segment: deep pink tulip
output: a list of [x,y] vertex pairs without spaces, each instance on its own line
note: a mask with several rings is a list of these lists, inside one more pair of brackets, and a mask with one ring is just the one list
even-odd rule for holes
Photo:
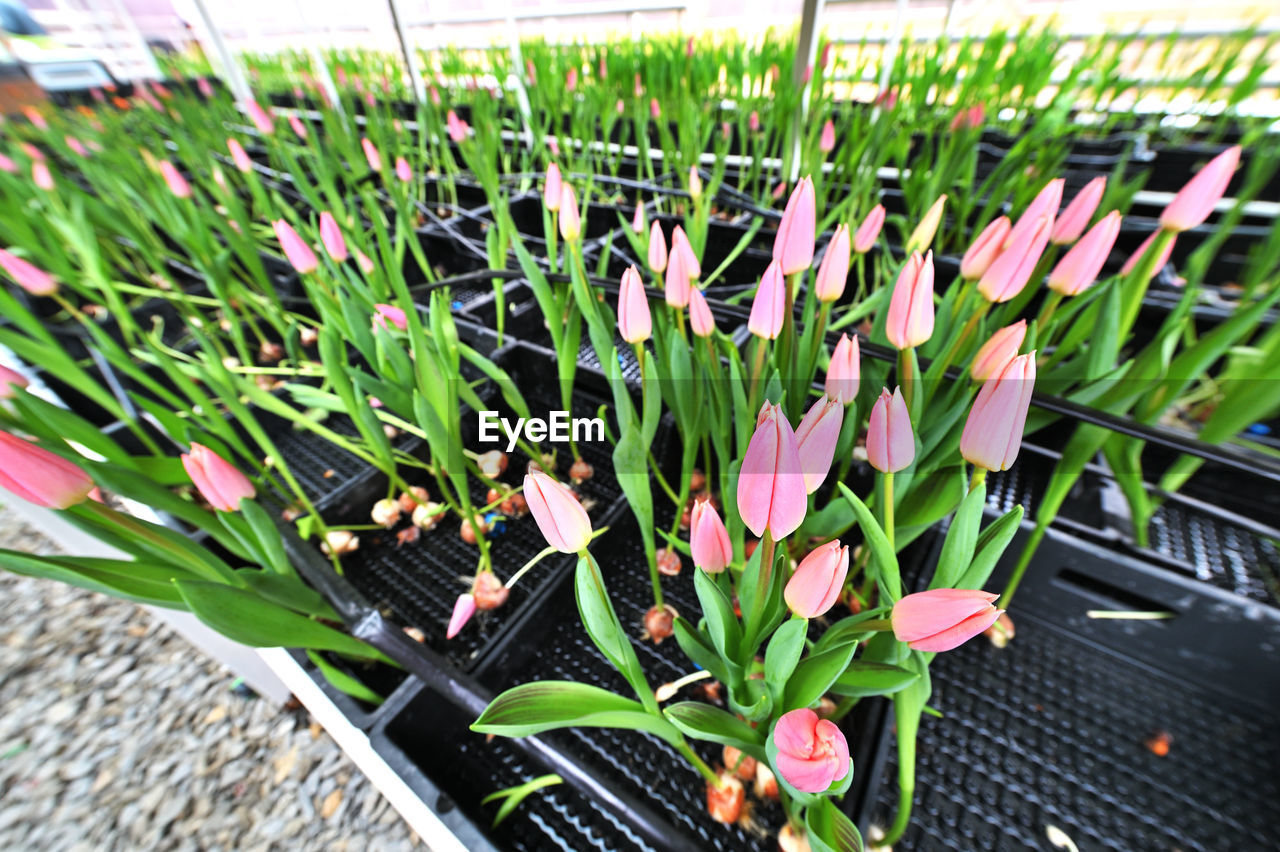
[[382,168],[382,162],[380,153],[374,144],[367,137],[361,139],[361,145],[369,167],[373,172],[380,172]]
[[1061,201],[1065,181],[1059,177],[1050,181],[1036,196],[1023,214],[1014,224],[1005,240],[1004,248],[1008,249],[1018,242],[1022,242],[1028,232],[1038,229],[1040,219],[1047,219],[1048,225],[1047,231],[1051,233]]
[[308,131],[306,126],[296,114],[290,115],[288,120],[291,128],[297,137],[303,140],[308,139]]
[[887,389],[883,389],[872,410],[869,420],[866,438],[866,451],[869,463],[876,469],[884,473],[897,472],[911,465],[915,458],[914,435],[909,413],[899,387],[891,395]]
[[55,183],[51,172],[46,162],[42,160],[37,160],[32,163],[32,179],[34,184],[40,189],[46,191],[52,191],[55,187]]
[[989,223],[966,252],[961,261],[961,277],[968,281],[975,281],[981,278],[1001,252],[1012,226],[1008,217],[1002,216]]
[[779,718],[772,735],[777,751],[777,768],[783,779],[795,789],[804,793],[821,793],[848,774],[851,766],[847,741],[837,725],[826,719],[822,719],[810,708],[801,708],[788,712]]
[[566,90],[571,93],[575,91],[577,87],[578,77],[578,69],[575,67],[570,67],[566,75]]
[[401,331],[406,331],[408,327],[408,319],[404,310],[394,305],[380,303],[375,305],[375,314],[373,318],[373,328],[387,328],[388,322]]
[[178,198],[191,198],[192,190],[184,177],[170,161],[164,160],[159,163],[160,171],[170,191]]
[[684,255],[685,268],[690,278],[695,280],[701,278],[701,269],[699,261],[685,232],[681,225],[677,224],[673,229],[671,248],[672,252],[678,252]]
[[815,296],[821,302],[834,302],[842,296],[847,280],[851,259],[851,244],[848,226],[842,222],[837,227],[820,264],[815,281]]
[[544,182],[543,196],[546,209],[552,212],[558,212],[560,209],[563,183],[561,171],[558,165],[554,162],[548,165]]
[[254,100],[249,100],[246,105],[246,110],[252,122],[260,133],[264,134],[272,134],[274,127],[273,121],[269,113],[265,110]]
[[1056,245],[1069,245],[1079,239],[1089,224],[1101,201],[1106,189],[1106,177],[1100,176],[1094,178],[1082,188],[1057,218],[1053,226],[1050,241]]
[[784,324],[786,308],[786,282],[778,261],[774,260],[768,267],[761,280],[754,298],[748,322],[749,331],[759,337],[771,340],[776,339]]
[[446,632],[446,639],[452,639],[460,632],[476,611],[477,605],[475,597],[470,593],[463,593],[457,598]]
[[1161,228],[1179,233],[1194,228],[1204,223],[1224,194],[1238,164],[1242,149],[1237,145],[1229,148],[1214,158],[1184,185],[1165,209],[1160,218]]
[[6,366],[0,365],[0,398],[11,398],[16,395],[17,391],[27,387],[29,383],[28,379],[22,374]]
[[656,274],[660,274],[666,270],[668,262],[668,253],[666,241],[659,221],[655,219],[651,225],[648,249],[648,267]]
[[708,573],[722,573],[732,560],[733,555],[731,542],[723,521],[709,500],[702,499],[695,501],[690,518],[690,547],[694,565]]
[[807,270],[811,266],[815,249],[816,215],[816,205],[815,190],[811,178],[803,177],[790,195],[780,223],[773,247],[773,259],[778,262],[784,275],[790,275]]
[[586,548],[592,537],[592,526],[588,514],[572,491],[540,471],[532,471],[525,475],[523,493],[530,511],[549,546],[563,553],[578,553]]
[[213,88],[208,78],[202,76],[202,77],[197,78],[197,88],[202,97],[206,99],[212,98],[214,93]]
[[651,98],[650,105],[650,110],[651,118],[656,121],[661,117],[661,109],[658,100],[655,98]]
[[30,294],[40,296],[50,295],[57,292],[58,286],[50,275],[27,261],[14,255],[8,251],[0,249],[0,266],[15,283]]
[[470,128],[467,122],[459,118],[454,110],[449,110],[446,117],[447,132],[452,142],[459,144],[466,140],[470,134]]
[[1112,211],[1089,230],[1059,261],[1049,275],[1047,285],[1050,289],[1068,296],[1077,295],[1087,289],[1095,280],[1109,256],[1120,231],[1121,217],[1119,211]]
[[827,369],[824,389],[827,395],[839,400],[841,404],[848,405],[854,402],[857,396],[860,384],[860,355],[857,335],[850,337],[847,333],[842,335],[836,345]]
[[632,265],[622,275],[620,289],[617,320],[620,334],[627,343],[640,344],[651,337],[652,330],[651,314],[643,282],[636,268]]
[[983,344],[975,355],[970,368],[971,377],[977,381],[985,381],[992,375],[1001,370],[1016,356],[1025,339],[1027,327],[1026,319],[1022,319],[995,332],[987,342]]
[[882,229],[886,214],[883,204],[877,204],[867,215],[856,231],[853,241],[853,251],[858,254],[865,254],[873,247]]
[[891,615],[892,628],[897,639],[915,650],[932,653],[949,651],[978,635],[995,623],[1002,612],[993,605],[998,595],[978,590],[943,588],[906,595],[894,604]]
[[565,242],[575,242],[581,237],[582,225],[576,193],[572,185],[568,183],[562,183],[559,223],[560,233]]
[[666,303],[673,308],[682,309],[688,306],[692,287],[685,253],[674,248],[668,259],[664,277]]
[[319,226],[322,242],[327,253],[331,259],[338,263],[344,262],[350,256],[341,230],[335,218],[331,212],[325,211],[320,214]]
[[395,174],[398,180],[406,184],[412,180],[412,170],[406,158],[402,156],[398,156],[395,162]]
[[714,317],[701,290],[697,286],[691,287],[689,305],[690,328],[695,336],[706,337],[713,335],[716,329]]
[[[1129,275],[1151,246],[1159,232],[1152,232],[1125,262],[1120,271],[1121,276]],[[1169,262],[1176,239],[1170,240],[1153,269],[1159,271]]]
[[253,165],[249,156],[241,144],[234,138],[227,139],[227,146],[232,157],[235,167],[243,173],[248,173],[252,171]]
[[251,482],[236,468],[207,447],[193,442],[189,453],[181,456],[183,466],[199,492],[212,507],[219,511],[229,512],[238,510],[242,499],[255,497],[256,492]]
[[285,256],[296,271],[302,275],[313,271],[318,268],[319,262],[311,247],[301,238],[293,227],[286,221],[282,219],[273,221],[272,225]]
[[94,487],[94,483],[80,467],[28,440],[0,431],[0,487],[28,502],[46,508],[66,509],[83,501]]
[[979,467],[992,471],[1007,470],[1015,461],[1019,451],[1036,377],[1035,352],[1014,357],[1003,367],[986,379],[978,394],[965,425],[961,438],[960,451],[965,460]]
[[934,331],[934,311],[933,292],[934,270],[931,250],[923,257],[917,252],[910,256],[901,270],[892,294],[886,322],[886,334],[891,344],[899,350],[909,349],[928,341]]
[[795,431],[807,493],[811,494],[821,486],[829,472],[843,421],[844,409],[840,400],[824,393],[808,410]]
[[977,289],[984,298],[993,303],[1007,302],[1017,296],[1027,284],[1047,246],[1052,224],[1050,219],[1041,216],[1034,228],[1027,230],[1015,241],[1006,243],[1007,247],[992,263],[979,280]]
[[803,521],[807,508],[807,495],[798,444],[794,433],[780,407],[766,402],[762,408],[742,462],[737,487],[737,508],[746,526],[759,538],[767,529],[774,540],[780,540],[796,530]]
[[822,153],[829,153],[835,148],[835,130],[833,120],[827,119],[822,128],[819,144],[819,148]]
[[830,541],[812,550],[799,564],[784,590],[784,598],[791,612],[803,618],[816,618],[826,613],[834,604],[838,598],[847,576],[849,565],[849,549],[838,541]]

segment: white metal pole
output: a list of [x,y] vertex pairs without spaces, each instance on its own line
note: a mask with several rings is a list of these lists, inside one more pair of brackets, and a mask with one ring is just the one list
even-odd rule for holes
[[897,0],[896,12],[891,36],[885,47],[885,51],[879,81],[879,90],[877,94],[883,93],[887,89],[893,66],[896,61],[896,55],[902,39],[904,29],[907,6],[907,0]]
[[408,37],[402,17],[399,13],[397,0],[387,0],[393,23],[409,75],[411,79],[415,99],[419,105],[426,104],[427,96],[424,78],[419,65],[416,50]]
[[800,106],[794,122],[792,131],[789,182],[793,183],[799,179],[801,142],[808,116],[813,80],[812,69],[816,61],[819,27],[824,0],[804,0],[800,30],[793,70],[793,80],[798,83],[803,82]]
[[[318,77],[318,82],[329,104],[340,116],[344,115],[344,110],[327,62],[320,47],[315,38],[309,38],[309,52]],[[300,22],[309,35],[315,32],[317,28],[312,25],[307,17],[304,3],[300,0],[294,0]],[[328,33],[330,28],[326,22],[323,32]]]
[[520,46],[518,26],[509,5],[507,17],[507,27],[510,52],[514,68],[513,75],[518,105],[521,113],[526,146],[532,148],[534,143],[531,122],[531,108],[522,75],[524,63]]
[[222,77],[236,99],[243,105],[252,100],[252,92],[242,71],[209,13],[205,0],[192,0],[200,17],[200,24],[205,36],[199,40],[204,44],[212,46],[222,68]]

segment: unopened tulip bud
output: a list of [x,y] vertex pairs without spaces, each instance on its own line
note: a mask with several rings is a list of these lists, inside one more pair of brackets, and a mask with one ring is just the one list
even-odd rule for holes
[[886,335],[892,345],[899,350],[905,350],[919,345],[929,340],[934,330],[934,313],[933,292],[934,268],[931,251],[923,257],[917,252],[910,256],[900,272],[892,293],[886,321]]
[[343,235],[334,216],[328,211],[323,211],[320,216],[320,231],[322,242],[328,255],[337,263],[344,262],[349,256]]
[[40,189],[46,191],[52,191],[55,187],[55,182],[51,172],[46,162],[42,161],[36,161],[32,163],[32,179],[34,184]]
[[786,308],[786,284],[779,261],[773,260],[765,271],[754,297],[748,323],[749,332],[759,337],[772,340],[777,338],[784,324]]
[[636,267],[632,266],[623,272],[619,296],[618,319],[619,333],[627,343],[640,344],[651,337],[652,330],[651,314],[644,286]]
[[375,172],[380,172],[382,167],[380,152],[368,138],[362,138],[361,143],[369,168]]
[[253,165],[251,160],[241,144],[234,138],[227,139],[227,146],[231,154],[235,167],[243,173],[248,173],[252,171]]
[[695,280],[701,277],[701,269],[699,260],[682,226],[677,224],[673,229],[671,251],[683,253],[685,268],[690,278]]
[[637,203],[631,226],[633,232],[640,235],[644,230],[645,216],[644,205],[637,200]]
[[866,438],[866,450],[869,463],[877,470],[886,473],[894,473],[911,465],[915,458],[914,433],[905,401],[899,388],[895,388],[892,396],[885,388],[874,405],[869,420]]
[[273,221],[272,225],[278,240],[285,255],[289,262],[298,273],[307,274],[318,268],[319,262],[311,247],[300,237],[296,231],[287,221],[281,219]]
[[567,242],[576,242],[581,236],[582,227],[576,193],[571,184],[565,183],[562,186],[559,224],[561,237]]
[[557,163],[551,163],[547,168],[543,191],[544,205],[550,212],[556,212],[560,210],[563,184],[561,171]]
[[651,118],[656,121],[661,117],[661,109],[658,101],[656,98],[652,98],[650,102],[650,110]]
[[460,144],[466,140],[471,132],[468,123],[459,118],[454,110],[449,110],[446,117],[447,132],[452,142],[456,144]]
[[412,179],[412,170],[406,158],[402,156],[396,158],[395,167],[395,174],[398,180],[404,183],[409,183]]
[[308,137],[308,131],[306,126],[296,114],[289,116],[289,123],[292,130],[299,139],[306,140]]
[[1001,370],[1016,356],[1025,338],[1027,327],[1026,320],[1024,319],[995,332],[990,339],[977,351],[970,368],[971,377],[976,381],[984,381],[997,372]]
[[790,275],[807,270],[811,266],[814,254],[816,233],[816,201],[814,185],[809,176],[801,179],[791,194],[786,205],[773,246],[773,259],[781,265],[783,275]]
[[14,255],[6,250],[0,249],[0,266],[11,279],[19,286],[32,295],[41,296],[51,295],[57,292],[58,285],[49,274],[25,260]]
[[446,639],[452,639],[457,635],[474,614],[477,608],[475,598],[469,592],[459,596],[455,604],[446,633]]
[[690,197],[695,203],[699,201],[702,195],[703,187],[701,176],[696,166],[691,166],[689,171],[688,186],[688,190]]
[[648,248],[648,265],[651,271],[658,275],[666,270],[668,262],[668,253],[666,241],[659,221],[655,219],[650,230],[650,238]]
[[766,402],[758,416],[757,425],[743,459],[737,484],[737,505],[740,516],[755,536],[762,536],[767,528],[774,540],[780,540],[796,530],[803,520],[807,510],[807,493],[797,438],[780,407]]
[[375,314],[372,321],[372,327],[386,329],[388,322],[401,331],[406,331],[408,327],[408,319],[404,310],[396,306],[388,304],[375,304]]
[[1057,263],[1048,278],[1047,285],[1050,289],[1068,296],[1077,295],[1087,289],[1095,280],[1109,257],[1120,231],[1121,217],[1119,211],[1112,211],[1089,230]]
[[674,249],[668,258],[664,281],[664,293],[666,302],[671,308],[680,309],[687,307],[691,296],[692,287],[686,263],[686,255],[678,249]]
[[1087,227],[1098,207],[1106,190],[1106,177],[1100,176],[1093,179],[1082,188],[1057,218],[1053,226],[1050,239],[1051,243],[1057,245],[1069,245],[1079,239]]
[[1007,243],[1003,252],[999,254],[979,280],[977,287],[979,293],[988,301],[994,303],[1004,303],[1016,297],[1027,284],[1047,246],[1052,223],[1050,219],[1041,216],[1032,229],[1024,230],[1019,238]]
[[848,573],[849,563],[849,549],[838,541],[831,541],[811,551],[799,564],[784,590],[784,598],[789,608],[794,614],[804,618],[816,618],[826,613],[838,599]]
[[965,460],[981,468],[992,471],[1007,470],[1017,458],[1036,378],[1035,352],[1014,358],[1000,370],[994,373],[985,381],[976,398],[961,436],[960,451]]
[[253,498],[256,492],[251,482],[236,468],[207,447],[192,442],[190,452],[181,456],[184,468],[199,492],[212,507],[220,511],[229,512],[238,510],[242,499]]
[[760,121],[758,111],[752,110],[748,117],[748,125],[751,132],[756,133],[760,131]]
[[795,431],[807,493],[811,494],[821,486],[829,472],[843,421],[844,409],[839,399],[824,394],[810,408]]
[[947,196],[943,193],[929,209],[908,238],[903,249],[908,254],[925,250],[931,245],[941,223],[945,207]]
[[689,308],[690,328],[694,335],[700,337],[710,337],[716,330],[714,317],[701,290],[695,286],[690,288]]
[[839,299],[843,293],[846,284],[851,258],[851,244],[848,226],[842,223],[837,226],[819,267],[815,282],[815,296],[821,302],[833,302]]
[[523,491],[530,511],[549,546],[563,553],[577,553],[585,549],[592,537],[592,526],[589,516],[576,496],[566,487],[540,471],[533,471],[525,475]]
[[820,151],[825,154],[830,152],[834,149],[836,140],[834,123],[831,119],[827,119],[822,128],[819,144]]
[[968,281],[975,281],[980,279],[1003,250],[1004,243],[1012,226],[1010,220],[1006,216],[1001,216],[989,223],[966,252],[961,261],[961,277]]
[[732,560],[732,545],[723,522],[716,510],[709,500],[696,500],[693,507],[690,522],[690,545],[694,566],[708,573],[721,573]]
[[192,193],[190,186],[171,161],[165,160],[159,163],[160,172],[172,194],[179,198],[190,198]]
[[1188,181],[1169,204],[1160,217],[1161,228],[1179,233],[1194,228],[1204,223],[1224,194],[1238,164],[1242,149],[1237,145],[1227,149],[1213,159]]
[[854,402],[858,393],[860,382],[860,357],[858,340],[856,335],[852,337],[843,333],[834,350],[827,370],[824,389],[827,395],[837,400],[843,405],[848,405]]
[[0,487],[28,502],[46,508],[65,509],[83,502],[94,487],[94,483],[80,467],[34,443],[0,430]]
[[874,245],[882,229],[886,214],[885,208],[881,204],[877,204],[866,216],[854,235],[853,244],[853,251],[859,255],[867,253]]
[[771,735],[776,752],[775,764],[782,777],[795,789],[804,793],[820,793],[825,791],[835,782],[844,778],[851,769],[847,740],[838,727],[830,720],[820,719],[812,709],[800,708],[786,713],[779,718]]
[[998,595],[978,590],[943,588],[906,595],[894,604],[891,615],[892,628],[896,638],[915,650],[932,653],[949,651],[980,634],[994,623],[1002,612],[993,605]]
[[261,107],[255,100],[249,100],[246,105],[246,110],[252,122],[260,133],[265,135],[273,132],[274,127],[272,119],[268,112]]
[[1047,220],[1047,230],[1051,233],[1061,201],[1065,181],[1059,177],[1049,182],[1036,196],[1019,219],[1015,222],[1005,240],[1004,248],[1008,249],[1016,243],[1023,243],[1029,231],[1040,229],[1040,219]]

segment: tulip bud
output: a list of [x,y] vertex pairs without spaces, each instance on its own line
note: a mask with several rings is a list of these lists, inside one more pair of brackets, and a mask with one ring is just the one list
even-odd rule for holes
[[457,598],[446,633],[446,639],[452,639],[457,635],[474,614],[477,608],[475,598],[471,593],[464,593]]
[[885,388],[874,405],[869,420],[866,438],[866,450],[869,462],[875,469],[885,473],[897,472],[911,465],[915,458],[914,436],[908,410],[900,389],[896,387],[892,395]]
[[843,406],[839,399],[824,394],[810,408],[795,431],[807,493],[811,494],[819,488],[829,473],[844,416]]
[[838,541],[830,541],[811,551],[799,564],[784,590],[784,598],[789,608],[795,615],[805,618],[816,618],[826,613],[838,599],[848,573],[849,563],[849,549]]
[[19,170],[15,161],[6,155],[0,153],[0,171],[12,174],[17,174]]
[[960,270],[962,279],[969,281],[980,280],[1001,252],[1012,226],[1008,217],[1000,216],[986,226],[963,256]]
[[651,98],[650,105],[650,110],[651,118],[656,121],[661,117],[661,108],[656,98]]
[[748,125],[751,132],[756,133],[760,131],[760,122],[759,115],[757,110],[752,110],[748,117]]
[[892,628],[896,638],[915,650],[931,653],[949,651],[980,634],[998,619],[1002,611],[992,605],[999,595],[978,590],[942,588],[906,595],[894,604],[891,615]]
[[961,436],[960,451],[965,460],[979,467],[992,471],[1007,470],[1017,458],[1036,378],[1035,352],[1016,357],[987,379],[979,391]]
[[[199,93],[206,99],[212,98],[214,93],[212,85],[207,78],[202,76],[198,78],[196,82]],[[101,94],[99,91],[95,99],[101,100]]]
[[191,189],[187,181],[170,161],[164,160],[159,163],[160,172],[172,194],[179,198],[190,198],[192,193]]
[[771,340],[776,339],[783,326],[786,309],[786,283],[778,260],[773,260],[765,271],[754,297],[748,323],[749,331],[759,337]]
[[843,293],[846,284],[851,258],[851,246],[848,226],[842,223],[837,226],[820,265],[815,281],[815,296],[821,302],[833,302],[839,299]]
[[835,782],[844,778],[852,768],[846,739],[838,727],[830,720],[820,719],[812,709],[800,708],[783,714],[778,720],[771,735],[776,751],[775,766],[783,778],[795,789],[804,793],[820,793],[825,791]]
[[673,250],[668,260],[665,275],[665,302],[673,308],[682,309],[688,306],[692,289],[689,274],[687,270],[685,253],[678,249]]
[[685,232],[681,225],[676,225],[673,229],[671,248],[673,252],[681,252],[684,256],[685,268],[691,280],[701,278],[701,269],[699,261]]
[[634,233],[639,234],[643,233],[645,220],[645,213],[644,206],[638,199],[631,226]]
[[650,237],[648,249],[648,267],[656,274],[661,274],[666,269],[668,262],[668,253],[665,238],[659,221],[655,220],[652,224],[650,231]]
[[402,156],[396,158],[395,167],[395,173],[398,180],[404,183],[409,183],[412,179],[412,170],[406,158]]
[[343,235],[332,213],[328,211],[323,211],[320,216],[320,231],[322,242],[328,255],[337,263],[344,262],[349,256]]
[[827,119],[823,126],[819,142],[819,148],[822,153],[829,153],[835,148],[835,130],[833,120]]
[[460,144],[468,138],[471,129],[467,123],[459,118],[454,110],[449,110],[446,117],[447,132],[452,142],[456,144]]
[[692,509],[690,523],[690,545],[694,566],[708,573],[721,573],[731,561],[733,556],[732,547],[727,531],[720,516],[709,500],[696,500]]
[[268,112],[261,107],[257,102],[251,99],[247,103],[245,108],[252,122],[260,133],[265,135],[273,132],[274,127],[272,119]]
[[207,447],[192,442],[190,452],[181,456],[184,468],[199,492],[211,506],[217,510],[227,512],[238,510],[242,499],[252,499],[256,493],[253,485],[240,471]]
[[689,171],[688,186],[688,190],[690,197],[695,203],[699,201],[702,195],[703,189],[702,179],[696,166],[691,166]]
[[48,166],[46,162],[40,160],[32,163],[32,179],[34,184],[40,189],[46,191],[52,191],[55,187],[55,182]]
[[893,346],[901,351],[920,345],[930,339],[934,329],[934,314],[933,291],[934,269],[931,251],[923,257],[917,252],[910,256],[900,272],[892,294],[886,322],[886,335]]
[[881,231],[886,215],[885,207],[878,203],[865,217],[854,236],[853,243],[853,250],[858,254],[865,254],[873,247]]
[[775,540],[781,540],[799,527],[807,510],[807,490],[796,437],[780,407],[766,402],[762,408],[742,462],[737,485],[737,503],[739,512],[746,526],[758,537],[767,529]]
[[568,69],[566,76],[566,90],[571,93],[574,92],[577,86],[578,78],[578,70],[575,66]]
[[83,501],[94,487],[94,483],[80,467],[34,443],[0,430],[0,487],[28,502],[45,508],[66,509]]
[[396,306],[388,304],[375,304],[375,314],[372,321],[372,327],[386,329],[388,321],[401,331],[406,331],[408,326],[407,316],[404,310]]
[[988,301],[994,303],[1003,303],[1015,298],[1027,284],[1047,246],[1052,223],[1050,219],[1041,216],[1032,229],[1024,230],[1018,239],[1007,243],[1005,249],[992,263],[979,280],[977,287],[979,293]]
[[848,405],[854,402],[858,393],[860,382],[860,357],[858,339],[843,333],[833,352],[827,371],[824,389],[827,395],[837,400],[843,405]]
[[1068,296],[1078,295],[1093,283],[1109,257],[1120,230],[1121,216],[1118,211],[1112,211],[1085,234],[1060,260],[1049,275],[1047,285],[1050,289]]
[[14,255],[8,251],[0,249],[0,266],[17,285],[32,295],[41,296],[51,295],[57,292],[58,285],[49,274],[25,260]]
[[1106,177],[1100,176],[1091,180],[1073,199],[1057,218],[1053,226],[1050,239],[1051,243],[1057,245],[1068,245],[1078,240],[1085,230],[1097,209],[1106,190]]
[[289,116],[289,123],[292,130],[300,139],[305,140],[308,138],[308,131],[306,126],[298,116],[295,114]]
[[[1153,232],[1124,263],[1119,274],[1126,277],[1136,267],[1138,263],[1147,252],[1156,238],[1159,232]],[[1153,269],[1157,271],[1163,268],[1168,262],[1173,250],[1176,239],[1169,241]]]
[[88,150],[80,140],[73,136],[67,135],[64,140],[68,147],[79,156],[84,157],[88,157]]
[[618,325],[620,334],[626,342],[634,344],[642,343],[651,336],[652,328],[651,314],[643,283],[635,267],[631,266],[624,272],[621,280],[618,311]]
[[253,169],[252,161],[240,143],[234,138],[227,139],[227,146],[232,156],[233,162],[237,169],[243,173],[249,173]]
[[361,139],[361,144],[370,170],[376,172],[380,172],[382,167],[382,163],[380,154],[378,150],[370,140],[366,137]]
[[1213,159],[1188,181],[1169,204],[1160,217],[1161,228],[1179,233],[1194,228],[1204,223],[1224,194],[1243,150],[1237,145],[1227,149]]
[[690,288],[689,308],[690,327],[694,335],[700,337],[710,337],[716,330],[714,317],[701,290],[695,286]]
[[1025,338],[1027,327],[1026,320],[1024,319],[997,331],[977,352],[970,367],[971,376],[976,381],[985,381],[993,374],[1001,370],[1016,356]]
[[560,167],[553,161],[547,168],[543,191],[544,205],[551,212],[560,211],[561,203],[563,182]]
[[287,221],[280,219],[272,222],[274,231],[284,253],[289,262],[298,273],[307,274],[318,268],[319,261],[309,245],[300,237],[296,231]]
[[1012,227],[1006,238],[1003,248],[1007,250],[1016,243],[1023,243],[1028,233],[1039,228],[1039,219],[1047,219],[1047,231],[1051,232],[1061,200],[1065,180],[1059,178],[1050,181],[1036,196],[1023,214]]
[[782,274],[789,275],[807,270],[812,264],[815,245],[816,219],[816,207],[815,190],[811,178],[803,177],[789,197],[773,246],[773,259],[781,265]]
[[586,548],[592,537],[592,526],[588,514],[572,491],[540,471],[531,471],[525,476],[523,489],[529,510],[547,542],[552,548],[565,553],[578,553]]
[[0,364],[0,397],[5,399],[14,397],[17,391],[26,388],[29,384],[28,379],[22,374]]
[[561,237],[567,242],[575,242],[580,238],[582,227],[577,200],[576,192],[571,184],[565,183],[562,185],[560,217],[559,224]]
[[932,205],[910,235],[904,246],[904,251],[908,254],[925,250],[931,245],[933,241],[942,219],[948,195],[942,194]]
[[367,275],[371,274],[375,268],[374,261],[361,251],[356,249],[356,257],[357,263],[362,272]]

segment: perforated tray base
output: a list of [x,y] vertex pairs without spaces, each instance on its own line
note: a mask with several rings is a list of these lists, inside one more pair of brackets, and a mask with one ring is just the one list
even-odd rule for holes
[[1179,572],[1249,599],[1275,606],[1280,604],[1280,546],[1276,541],[1259,536],[1240,525],[1231,523],[1190,507],[1170,502],[1161,506],[1152,519],[1149,531],[1151,550],[1168,561],[1168,566]]

